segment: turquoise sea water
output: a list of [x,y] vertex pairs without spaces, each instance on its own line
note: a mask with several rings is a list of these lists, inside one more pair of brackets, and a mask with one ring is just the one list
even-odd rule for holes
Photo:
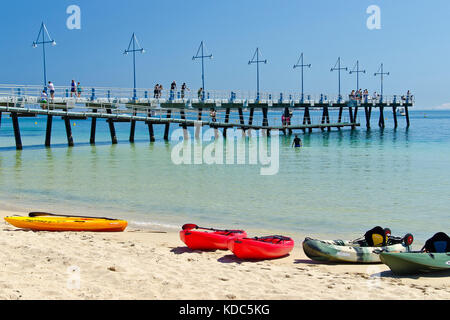
[[375,225],[389,226],[395,234],[413,233],[419,244],[438,231],[450,232],[450,111],[411,111],[411,128],[405,129],[405,117],[399,117],[399,126],[395,131],[392,125],[392,115],[386,112],[387,126],[383,131],[377,127],[378,111],[373,111],[372,130],[366,131],[364,117],[360,114],[361,128],[326,131],[315,130],[312,134],[298,132],[304,143],[303,150],[291,149],[292,137],[280,136],[280,167],[278,175],[260,176],[260,165],[175,165],[171,159],[171,151],[177,142],[163,142],[163,126],[155,126],[156,143],[149,143],[147,126],[137,123],[135,144],[128,143],[129,124],[116,124],[119,145],[111,145],[107,123],[103,119],[97,122],[97,146],[89,146],[90,121],[72,121],[75,148],[68,148],[63,121],[54,118],[52,148],[44,148],[46,118],[21,118],[20,123],[24,150],[16,152],[11,119],[3,115],[0,130],[0,199],[6,206],[10,205],[27,210],[44,210],[52,212],[103,215],[127,218],[132,224],[141,226],[157,224],[178,227],[187,222],[208,226],[231,228],[245,228],[255,235],[263,233],[321,236],[329,238],[356,237]]

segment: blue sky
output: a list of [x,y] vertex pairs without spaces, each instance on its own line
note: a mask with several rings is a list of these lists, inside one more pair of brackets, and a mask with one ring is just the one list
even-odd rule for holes
[[[391,75],[385,80],[385,94],[403,94],[409,89],[415,94],[418,107],[437,107],[450,102],[450,64],[447,60],[450,55],[450,18],[450,0],[423,1],[413,0],[380,1],[376,0],[318,0],[314,1],[236,0],[219,1],[207,0],[173,1],[132,0],[128,1],[80,0],[49,0],[31,1],[17,0],[2,4],[0,16],[2,47],[0,51],[1,71],[1,83],[22,84],[42,84],[42,50],[31,46],[37,35],[41,21],[45,22],[51,35],[58,45],[47,49],[48,78],[58,85],[68,85],[71,79],[79,80],[86,86],[132,87],[132,57],[122,55],[134,31],[147,52],[137,57],[137,87],[152,88],[155,83],[162,83],[167,88],[171,81],[186,82],[191,89],[201,87],[201,67],[199,61],[191,61],[202,39],[214,59],[206,62],[206,88],[221,90],[256,90],[256,67],[247,65],[257,46],[264,57],[269,63],[261,66],[261,91],[278,91],[300,88],[300,71],[292,68],[302,51],[305,55],[305,62],[313,64],[305,74],[305,92],[313,94],[337,94],[337,73],[329,72],[340,55],[344,66],[352,68],[358,58],[367,73],[360,76],[361,87],[379,91],[379,79],[373,76],[382,61]],[[367,7],[374,4],[381,8],[381,30],[370,30],[366,27]],[[81,8],[81,30],[68,30],[66,8],[73,3]],[[355,77],[345,72],[342,76],[342,91],[347,92],[355,86]]]

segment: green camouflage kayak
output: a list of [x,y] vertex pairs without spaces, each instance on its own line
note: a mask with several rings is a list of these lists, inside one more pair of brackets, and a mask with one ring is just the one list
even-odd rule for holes
[[440,271],[450,271],[450,253],[430,253],[420,252],[398,253],[394,253],[382,252],[380,255],[381,261],[385,264],[396,274],[416,274]]
[[306,238],[303,243],[303,249],[305,253],[310,259],[322,262],[367,263],[381,263],[379,252],[383,251],[390,252],[410,252],[410,246],[403,243],[399,243],[380,247],[369,247],[353,241],[335,240],[319,240],[308,238]]

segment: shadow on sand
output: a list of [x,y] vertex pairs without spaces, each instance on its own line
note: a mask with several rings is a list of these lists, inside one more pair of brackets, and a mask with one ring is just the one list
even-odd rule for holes
[[191,254],[194,253],[200,254],[204,252],[214,252],[217,250],[193,250],[187,247],[178,247],[170,250],[170,252],[171,252],[178,255],[182,254],[191,253]]

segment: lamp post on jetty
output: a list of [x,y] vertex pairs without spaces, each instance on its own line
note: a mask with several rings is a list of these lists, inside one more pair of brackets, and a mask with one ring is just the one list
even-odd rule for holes
[[343,70],[347,71],[349,69],[346,67],[341,67],[341,59],[339,56],[338,59],[334,67],[330,70],[331,72],[336,71],[338,71],[338,92],[339,90],[338,102],[340,102],[342,98],[341,93],[341,70]]
[[133,94],[133,100],[137,100],[136,87],[136,55],[135,57],[136,52],[145,53],[145,51],[140,45],[134,33],[133,32],[128,48],[124,51],[124,55],[126,55],[129,53],[133,53],[133,75],[134,79]]
[[[259,82],[259,64],[262,63],[267,64],[267,60],[259,60],[259,48],[256,48],[256,50],[252,58],[248,63],[250,65],[254,63],[256,63],[257,67],[257,97],[256,99],[258,103],[260,99]],[[256,57],[256,61],[255,59]]]
[[301,55],[299,59],[293,68],[301,67],[301,101],[303,104],[304,98],[304,67],[306,67],[310,68],[311,66],[311,64],[304,64],[304,60],[303,53],[301,53]]
[[366,73],[366,70],[359,70],[359,60],[357,60],[355,66],[353,68],[349,73],[349,74],[356,73],[357,83],[356,87],[356,91],[358,91],[360,89],[359,84],[359,73]]
[[206,100],[205,99],[205,85],[204,66],[204,58],[208,58],[212,59],[213,57],[213,55],[212,54],[206,55],[204,53],[204,44],[202,40],[195,56],[193,56],[192,60],[201,59],[202,63],[201,62],[202,68],[202,101]]
[[[56,45],[56,41],[50,37],[49,33],[45,24],[42,21],[41,25],[36,41],[33,42],[33,48],[37,48],[38,45],[42,44],[43,52],[43,60],[44,80],[44,90],[47,91],[47,83],[46,62],[45,44],[50,44],[54,47]],[[46,40],[46,35],[47,37],[48,40]]]
[[381,77],[381,91],[380,102],[384,101],[383,100],[383,85],[384,75],[390,75],[390,73],[388,72],[384,72],[384,67],[382,62],[381,65],[377,72],[373,74],[376,76],[380,75]]

